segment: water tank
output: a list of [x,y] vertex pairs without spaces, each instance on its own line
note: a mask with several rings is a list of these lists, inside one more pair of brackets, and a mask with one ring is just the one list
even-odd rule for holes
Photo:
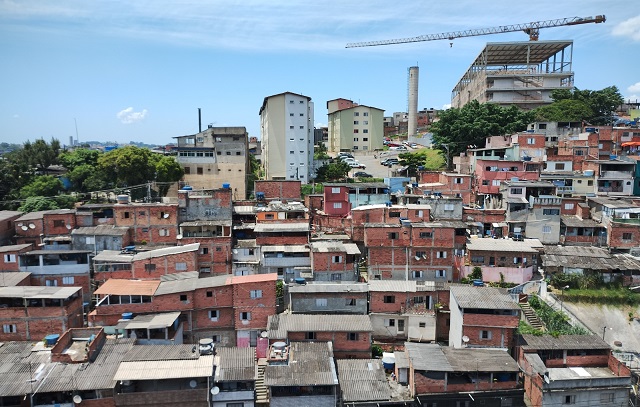
[[206,355],[213,354],[214,348],[214,343],[213,339],[209,338],[204,338],[199,340],[199,351],[201,355]]
[[418,183],[412,183],[412,187],[415,188],[419,187],[418,186]]
[[389,370],[393,370],[395,365],[395,355],[396,354],[392,353],[383,352],[382,360],[383,368]]
[[182,187],[181,190],[190,191],[194,189],[190,186],[190,185],[186,185]]
[[230,189],[230,184],[228,183],[223,183],[222,186],[223,189]]
[[584,173],[585,176],[593,176],[594,174],[594,170],[585,170]]
[[305,285],[306,283],[306,282],[305,278],[299,277],[298,277],[294,279],[294,282],[297,284]]
[[45,340],[46,346],[50,347],[55,345],[57,342],[60,336],[59,334],[51,334],[45,336]]
[[126,313],[122,313],[122,319],[125,320],[129,320],[133,319],[133,313],[129,312],[124,312]]
[[517,182],[519,181],[519,177],[511,177],[511,182]]
[[473,280],[473,286],[480,287],[484,286],[484,284],[483,280],[478,279],[474,279],[476,280]]
[[117,195],[116,199],[118,204],[128,204],[129,202],[129,195],[124,195]]
[[616,155],[610,155],[610,160],[617,160],[618,158],[618,156]]
[[279,342],[274,342],[272,345],[273,349],[277,351],[284,351],[286,347],[286,342],[278,341]]
[[259,200],[264,200],[265,198],[265,193],[263,192],[256,192],[256,199]]

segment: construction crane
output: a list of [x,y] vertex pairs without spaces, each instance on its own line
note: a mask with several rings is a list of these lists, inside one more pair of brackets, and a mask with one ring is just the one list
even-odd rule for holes
[[537,41],[539,37],[539,29],[544,28],[594,23],[602,23],[606,21],[605,15],[598,15],[595,17],[571,17],[559,19],[540,21],[519,24],[467,30],[441,33],[437,34],[430,34],[407,38],[364,42],[350,43],[346,45],[346,48],[364,47],[407,43],[440,40],[451,40],[458,38],[487,35],[493,34],[522,31],[529,35],[530,41]]

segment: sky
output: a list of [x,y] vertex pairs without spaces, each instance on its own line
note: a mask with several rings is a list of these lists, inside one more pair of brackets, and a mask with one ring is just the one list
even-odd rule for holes
[[345,48],[346,43],[411,37],[420,35],[564,18],[606,15],[606,23],[541,29],[540,40],[574,40],[573,63],[576,88],[598,90],[615,84],[625,98],[640,99],[640,6],[634,1],[606,0],[522,0],[391,1],[208,0],[0,0],[0,142],[21,143],[28,140],[56,138],[66,145],[76,134],[80,142],[92,140],[126,143],[133,141],[159,145],[174,142],[173,137],[198,133],[198,108],[202,109],[202,126],[246,126],[250,136],[260,136],[259,110],[266,96],[290,91],[311,97],[315,105],[315,126],[327,125],[326,101],[340,97],[385,110],[385,115],[407,110],[407,68],[420,66],[418,108],[444,108],[450,103],[451,91],[487,42],[528,41],[528,36],[521,32],[445,40],[362,48]]

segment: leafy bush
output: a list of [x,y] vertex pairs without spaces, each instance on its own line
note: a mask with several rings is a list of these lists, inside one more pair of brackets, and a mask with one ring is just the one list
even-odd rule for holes
[[585,335],[589,334],[586,330],[580,327],[575,327],[570,325],[568,316],[564,313],[558,312],[542,301],[536,296],[531,296],[529,299],[529,303],[536,313],[546,326],[548,333],[553,336],[566,335]]

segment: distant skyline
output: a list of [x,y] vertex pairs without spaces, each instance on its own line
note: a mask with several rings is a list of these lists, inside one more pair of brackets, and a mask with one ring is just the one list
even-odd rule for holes
[[453,2],[398,2],[345,0],[341,2],[267,1],[241,1],[87,0],[0,0],[0,50],[3,62],[0,66],[0,141],[14,143],[55,137],[65,145],[78,132],[80,142],[91,140],[161,144],[173,143],[175,137],[198,132],[198,108],[202,109],[202,126],[246,126],[250,136],[260,137],[258,113],[264,97],[288,91],[311,97],[315,107],[316,126],[327,125],[326,101],[340,97],[385,110],[385,117],[407,109],[407,68],[419,65],[419,108],[443,108],[450,103],[451,90],[487,42],[527,41],[525,33],[508,33],[441,41],[346,49],[346,43],[399,38],[568,17],[606,15],[606,23],[540,29],[540,40],[574,40],[573,63],[576,88],[598,90],[615,84],[626,99],[640,100],[640,55],[640,6],[633,10],[633,3],[611,0],[552,1],[540,0],[534,2],[495,0],[491,2],[460,0]]

